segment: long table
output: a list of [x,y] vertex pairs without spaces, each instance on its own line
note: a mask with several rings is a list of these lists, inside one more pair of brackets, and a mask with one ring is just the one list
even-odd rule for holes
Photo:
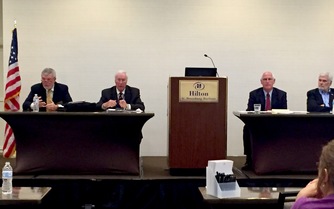
[[139,174],[139,150],[142,137],[142,127],[148,120],[154,116],[154,113],[116,112],[0,112],[0,117],[4,119],[12,128],[16,139],[16,165],[14,168],[14,174],[122,174]]
[[253,112],[240,111],[232,113],[248,126],[250,132],[253,166],[254,172],[258,174],[292,172],[317,172],[317,164],[321,152],[322,146],[332,139],[334,139],[334,115],[329,113],[317,113],[295,112],[288,114],[273,114],[270,112],[261,112],[259,115]]

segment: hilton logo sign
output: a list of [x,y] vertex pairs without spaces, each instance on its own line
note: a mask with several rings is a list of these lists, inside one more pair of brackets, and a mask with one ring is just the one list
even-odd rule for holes
[[182,102],[218,102],[218,91],[219,81],[217,80],[180,80],[179,83],[179,96],[180,94],[179,101]]

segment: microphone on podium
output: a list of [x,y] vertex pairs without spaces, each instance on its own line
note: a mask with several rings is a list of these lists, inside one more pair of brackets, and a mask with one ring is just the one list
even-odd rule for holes
[[[214,67],[215,69],[216,67],[212,58],[206,54],[204,54],[204,56],[210,59]],[[218,71],[216,72],[217,76],[218,78],[219,76]]]

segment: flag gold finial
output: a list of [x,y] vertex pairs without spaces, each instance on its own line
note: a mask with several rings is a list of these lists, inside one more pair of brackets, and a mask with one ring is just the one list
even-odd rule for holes
[[14,20],[14,28],[16,28],[16,20]]

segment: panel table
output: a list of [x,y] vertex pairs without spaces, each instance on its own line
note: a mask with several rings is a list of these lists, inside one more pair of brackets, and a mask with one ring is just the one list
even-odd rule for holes
[[142,126],[155,115],[152,113],[138,113],[124,111],[126,112],[0,112],[0,117],[4,119],[12,128],[15,134],[17,155],[16,156],[16,165],[14,168],[14,174],[67,174],[71,175],[76,174],[139,174],[139,150],[142,137]]
[[250,132],[253,166],[255,173],[259,174],[285,172],[317,172],[317,164],[321,151],[322,146],[332,139],[334,139],[334,115],[329,113],[317,113],[295,112],[288,114],[273,114],[270,112],[263,112],[256,114],[253,112],[240,111],[238,112],[233,112],[235,116],[244,122],[248,127]]

